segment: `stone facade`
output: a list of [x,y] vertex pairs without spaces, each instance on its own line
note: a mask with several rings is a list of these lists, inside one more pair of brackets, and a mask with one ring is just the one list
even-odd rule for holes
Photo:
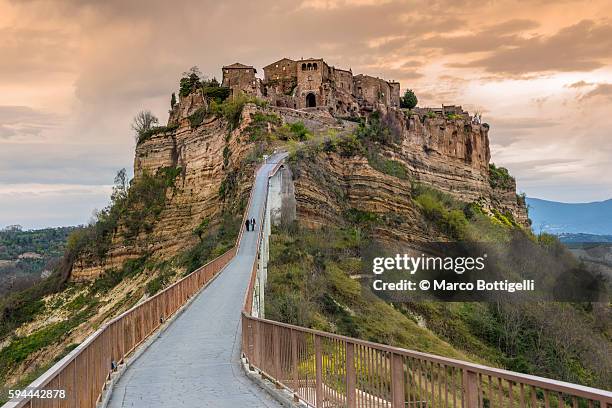
[[[232,84],[232,94],[240,91],[250,95],[259,96],[258,89],[261,93],[261,97],[269,101],[273,106],[297,109],[324,108],[334,115],[339,116],[356,117],[374,110],[380,105],[391,107],[399,107],[400,93],[400,84],[394,81],[390,81],[365,75],[353,75],[352,71],[333,67],[320,58],[308,58],[295,61],[288,58],[283,58],[264,67],[264,79],[260,82],[255,76],[255,68],[237,63],[224,68],[224,83]],[[251,88],[251,83],[256,86]]]
[[223,76],[222,85],[231,89],[231,98],[241,93],[252,96],[261,96],[261,87],[260,80],[254,76],[257,72],[254,67],[245,65],[240,63],[234,63],[234,64],[223,67]]

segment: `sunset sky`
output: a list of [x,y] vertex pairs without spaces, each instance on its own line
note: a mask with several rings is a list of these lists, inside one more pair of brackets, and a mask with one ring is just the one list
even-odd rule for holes
[[489,125],[493,162],[511,169],[520,190],[533,197],[570,202],[582,202],[612,199],[612,1],[600,1],[383,1],[379,0],[335,1],[134,1],[124,0],[0,1],[0,227],[18,223],[27,228],[87,223],[94,209],[105,207],[116,170],[132,167],[134,139],[129,123],[140,109],[151,109],[164,123],[167,119],[171,93],[177,89],[181,73],[196,64],[206,76],[221,78],[220,66],[238,61],[260,68],[282,57],[323,57],[332,65],[401,82],[402,88],[414,88],[421,106],[459,104],[471,111],[480,111]]

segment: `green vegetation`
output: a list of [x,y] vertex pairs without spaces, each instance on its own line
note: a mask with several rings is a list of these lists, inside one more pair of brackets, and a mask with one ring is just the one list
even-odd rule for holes
[[125,228],[124,238],[129,242],[137,237],[139,233],[152,231],[153,226],[165,206],[166,198],[166,189],[174,187],[175,179],[181,173],[181,168],[165,167],[157,170],[154,175],[145,173],[128,186],[125,170],[120,171],[116,179],[110,205],[98,212],[96,222],[88,227],[74,232],[68,239],[67,250],[77,253],[86,253],[96,259],[104,259],[111,244],[111,238],[120,225]]
[[127,278],[135,276],[141,273],[145,270],[147,261],[150,255],[145,255],[138,258],[128,260],[124,262],[121,269],[112,269],[105,271],[105,273],[94,281],[91,287],[91,291],[95,294],[100,293],[105,293],[116,286],[122,281]]
[[41,274],[45,271],[51,271],[59,260],[64,252],[68,235],[78,227],[49,228],[38,230],[24,231],[17,225],[0,230],[0,298],[9,293],[26,289],[41,280]]
[[234,215],[226,213],[222,217],[220,221],[217,225],[210,225],[207,223],[205,227],[203,226],[199,234],[200,238],[199,243],[181,255],[177,261],[178,265],[185,268],[187,274],[192,272],[209,261],[223,254],[233,246],[240,230],[242,219],[239,215]]
[[4,380],[8,372],[12,367],[28,358],[33,353],[41,349],[57,342],[66,336],[74,328],[85,321],[92,314],[96,307],[97,303],[94,299],[93,301],[83,302],[83,306],[87,307],[67,320],[51,324],[28,335],[23,337],[16,337],[4,348],[0,352],[0,382]]
[[226,87],[219,86],[219,85],[213,77],[213,82],[205,83],[202,88],[204,96],[210,99],[215,101],[217,103],[221,103],[229,97],[230,93],[230,89]]
[[249,137],[249,142],[264,141],[272,128],[280,126],[282,121],[278,115],[271,113],[254,112],[251,116],[251,121],[245,130],[245,132]]
[[421,185],[414,185],[413,190],[414,200],[423,213],[426,219],[432,222],[441,230],[446,234],[454,239],[465,239],[467,232],[468,220],[466,215],[472,207],[466,205],[453,199],[449,196],[434,189]]
[[414,92],[410,89],[408,89],[400,99],[400,106],[401,108],[412,109],[417,106],[418,100]]
[[152,114],[150,110],[145,110],[138,112],[133,120],[132,128],[135,132],[136,139],[137,143],[139,143],[146,138],[142,136],[149,133],[159,121],[157,117]]
[[188,119],[190,123],[191,128],[194,128],[202,124],[207,115],[207,111],[204,107],[200,107],[202,108],[199,108],[193,113],[189,116],[188,115]]
[[[266,317],[273,319],[373,341],[461,358],[469,358],[437,338],[433,333],[420,327],[395,308],[375,296],[351,276],[361,273],[364,267],[360,249],[368,246],[371,239],[366,231],[353,226],[341,229],[327,228],[320,230],[307,230],[293,225],[289,231],[275,230],[271,239],[268,284],[266,290]],[[364,212],[350,211],[355,220],[369,220],[376,217]]]
[[367,154],[368,162],[371,167],[383,173],[402,179],[408,179],[408,173],[406,168],[403,163],[395,160],[389,159],[384,158],[377,149],[370,149]]
[[180,97],[185,97],[202,85],[200,80],[201,74],[198,67],[194,66],[189,70],[185,72],[180,80],[180,86],[179,93]]
[[240,94],[231,99],[226,100],[222,103],[218,103],[213,100],[210,105],[210,111],[211,113],[223,118],[230,124],[230,128],[234,129],[238,126],[244,106],[248,103],[253,103],[259,106],[265,106],[266,102],[253,97],[249,97],[243,94]]
[[392,145],[399,142],[399,135],[395,132],[391,130],[387,123],[386,124],[379,112],[375,111],[369,116],[366,121],[362,121],[356,132],[357,138],[364,143],[379,143],[383,145]]
[[446,115],[447,119],[452,120],[458,120],[464,118],[459,114],[454,113],[450,113]]
[[174,132],[178,127],[178,125],[171,125],[167,126],[153,126],[146,130],[138,134],[137,144],[143,143],[145,141],[156,135],[164,133]]
[[15,259],[20,255],[27,252],[34,252],[49,257],[58,257],[62,255],[65,247],[67,236],[77,227],[44,228],[46,229],[23,231],[20,226],[12,226],[4,229],[0,230],[0,259]]
[[145,291],[149,296],[153,296],[171,282],[174,273],[171,268],[171,262],[165,261],[155,266],[154,270],[157,270],[157,275],[146,284]]
[[515,183],[515,179],[511,176],[506,168],[502,167],[498,167],[493,163],[489,163],[489,182],[491,187],[493,188],[506,190],[514,188]]

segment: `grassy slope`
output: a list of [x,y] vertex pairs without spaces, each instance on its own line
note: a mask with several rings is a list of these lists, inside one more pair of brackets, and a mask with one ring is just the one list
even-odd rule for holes
[[[275,231],[271,240],[271,257],[266,312],[270,318],[379,342],[451,357],[457,357],[523,372],[609,389],[612,383],[610,307],[601,304],[539,303],[522,304],[498,303],[451,303],[429,302],[390,305],[382,301],[349,276],[361,273],[363,259],[361,249],[370,240],[368,228],[357,229],[350,214],[354,209],[346,208],[344,215],[345,226],[317,231],[311,231],[295,226]],[[476,204],[462,203],[430,187],[414,185],[413,203],[420,211],[422,220],[404,220],[428,224],[435,236],[445,236],[452,240],[512,242],[530,251],[523,263],[540,263],[535,269],[551,268],[549,261],[570,268],[579,267],[578,263],[554,237],[545,234],[535,236],[515,223],[510,215],[494,211],[487,215]],[[372,138],[361,128],[356,135],[298,147],[292,155],[292,165],[298,178],[301,171],[317,171],[314,157],[339,150],[343,156],[372,155]],[[392,174],[385,166],[375,166],[370,159],[370,166],[379,171],[400,178],[407,177],[404,173]],[[362,214],[361,222],[385,222],[375,214]],[[520,270],[522,266],[514,254],[509,254],[507,264]],[[565,328],[569,321],[575,329],[570,336]]]

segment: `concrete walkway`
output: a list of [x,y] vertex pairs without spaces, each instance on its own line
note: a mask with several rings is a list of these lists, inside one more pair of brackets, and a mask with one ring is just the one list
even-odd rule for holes
[[[123,407],[280,407],[281,405],[246,377],[240,365],[240,318],[243,301],[256,251],[256,240],[260,225],[256,225],[256,231],[244,232],[237,255],[211,284],[199,294],[191,304],[151,345],[122,375],[113,389],[108,407],[114,408]],[[255,180],[253,198],[249,211],[249,217],[258,219],[265,200],[268,173],[284,154],[280,154],[273,157],[260,168]]]

